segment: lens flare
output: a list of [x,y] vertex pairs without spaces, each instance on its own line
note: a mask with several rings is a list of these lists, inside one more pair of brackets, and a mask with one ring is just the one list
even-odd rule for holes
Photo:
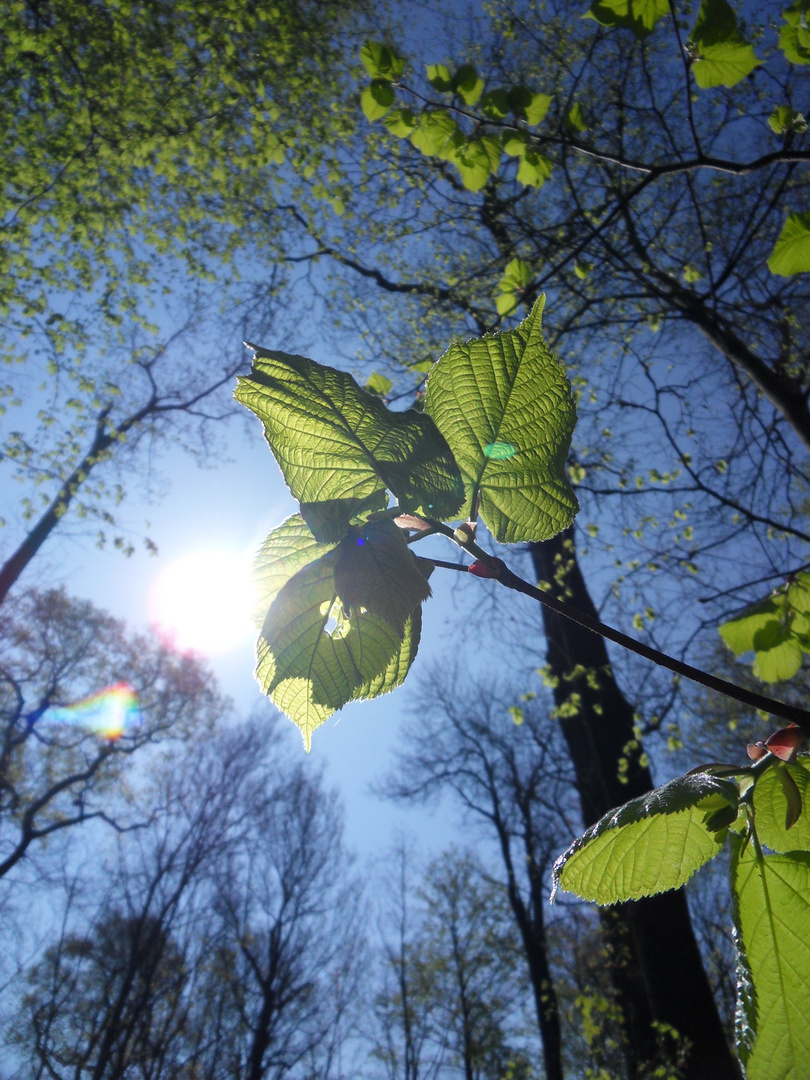
[[77,727],[114,742],[141,721],[135,692],[127,682],[120,682],[109,686],[71,705],[49,708],[42,718],[48,721]]
[[485,446],[483,452],[488,458],[496,460],[512,458],[517,452],[517,448],[513,444],[506,442],[495,442]]

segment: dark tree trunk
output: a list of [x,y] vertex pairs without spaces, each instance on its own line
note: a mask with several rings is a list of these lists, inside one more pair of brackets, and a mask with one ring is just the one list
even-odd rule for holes
[[[603,910],[602,918],[612,978],[622,1016],[628,1071],[633,1080],[642,1080],[658,1049],[654,1024],[669,1024],[692,1046],[684,1076],[691,1080],[739,1080],[739,1067],[728,1046],[695,939],[684,894],[681,890]],[[642,758],[642,748],[634,730],[634,710],[613,677],[604,639],[544,607],[543,616],[547,645],[547,661],[563,731],[575,771],[585,826],[591,825],[609,810],[651,789],[652,777]],[[594,618],[598,616],[576,560],[572,529],[549,541],[530,545],[537,580],[550,582],[554,595]]]

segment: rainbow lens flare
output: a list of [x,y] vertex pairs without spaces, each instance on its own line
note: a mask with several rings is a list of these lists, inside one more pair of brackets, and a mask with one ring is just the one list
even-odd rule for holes
[[513,444],[506,442],[494,442],[483,447],[484,456],[494,460],[499,460],[511,458],[517,453],[517,449]]
[[69,706],[51,707],[43,717],[51,722],[62,723],[81,728],[108,740],[117,740],[126,730],[130,730],[140,722],[140,715],[136,695],[132,687],[126,682],[120,682],[109,686]]

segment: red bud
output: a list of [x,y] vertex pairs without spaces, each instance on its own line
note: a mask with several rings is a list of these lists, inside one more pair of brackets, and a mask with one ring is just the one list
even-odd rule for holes
[[493,559],[491,564],[485,564],[479,561],[474,562],[468,566],[468,572],[472,573],[477,576],[483,578],[498,579],[505,568],[505,564],[499,559]]

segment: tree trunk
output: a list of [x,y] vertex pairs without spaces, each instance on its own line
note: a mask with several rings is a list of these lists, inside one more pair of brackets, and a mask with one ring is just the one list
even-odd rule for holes
[[[729,1048],[695,940],[683,890],[603,909],[601,914],[611,972],[624,1027],[625,1056],[631,1080],[643,1080],[659,1052],[655,1024],[673,1027],[691,1047],[684,1075],[690,1080],[739,1080],[740,1070]],[[560,721],[574,767],[585,826],[589,826],[613,808],[652,789],[650,770],[643,763],[641,742],[636,738],[634,711],[613,676],[604,639],[543,606],[548,668]],[[572,528],[551,540],[529,545],[538,580],[551,583],[553,594],[593,618],[598,616],[577,563]]]

